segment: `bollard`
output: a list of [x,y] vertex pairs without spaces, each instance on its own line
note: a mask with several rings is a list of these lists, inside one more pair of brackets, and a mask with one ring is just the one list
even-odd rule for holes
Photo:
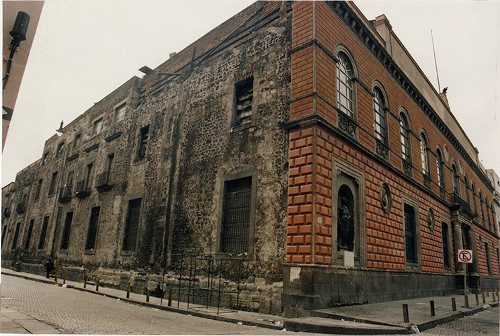
[[490,296],[489,291],[486,291],[486,297],[489,297]]
[[66,273],[67,272],[63,271],[63,284],[66,284]]
[[168,301],[168,305],[169,307],[172,306],[172,302],[173,290],[171,287],[169,290]]
[[430,301],[431,316],[435,316],[435,305],[433,300]]
[[96,279],[96,289],[94,290],[99,291],[99,281],[100,280]]
[[452,306],[452,311],[457,311],[456,303],[456,299],[455,298],[451,298]]
[[482,299],[484,305],[486,303],[486,299],[484,291],[482,294]]
[[464,307],[466,308],[470,308],[468,295],[465,295],[464,298]]
[[150,292],[148,288],[146,288],[146,302],[149,302],[150,300]]
[[477,292],[475,295],[476,301],[476,305],[479,305],[479,297]]
[[84,283],[83,288],[86,288],[87,284],[87,277],[85,272],[84,275]]
[[131,286],[130,280],[127,285],[127,293],[126,297],[127,299],[130,298]]
[[409,321],[409,317],[408,304],[403,304],[402,306],[403,310],[403,314],[404,322],[408,323]]

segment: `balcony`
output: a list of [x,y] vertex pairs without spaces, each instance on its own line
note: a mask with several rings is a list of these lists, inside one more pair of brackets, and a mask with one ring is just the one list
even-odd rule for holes
[[452,195],[452,204],[451,206],[452,210],[459,210],[464,213],[468,215],[471,219],[473,219],[477,216],[471,209],[469,203],[461,198],[458,194],[454,193]]
[[71,192],[71,187],[67,185],[64,186],[64,187],[60,189],[59,202],[62,203],[66,203],[70,201],[72,197]]
[[111,190],[112,186],[112,184],[109,177],[109,173],[110,172],[106,171],[97,175],[96,178],[95,188],[100,192],[103,192]]
[[431,189],[432,185],[432,182],[429,176],[427,175],[422,176],[424,177],[424,185],[427,189]]
[[23,214],[26,210],[26,202],[24,201],[17,203],[16,208],[16,212],[19,214]]
[[85,180],[80,180],[82,181],[78,181],[76,185],[75,195],[79,198],[84,198],[90,195],[90,189],[89,189]]

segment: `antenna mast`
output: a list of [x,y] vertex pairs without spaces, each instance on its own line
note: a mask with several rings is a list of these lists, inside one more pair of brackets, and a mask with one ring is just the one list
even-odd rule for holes
[[437,79],[438,89],[439,93],[441,93],[439,77],[438,68],[437,63],[435,50],[433,37],[432,28],[431,31],[431,37],[433,49],[434,59],[436,71]]

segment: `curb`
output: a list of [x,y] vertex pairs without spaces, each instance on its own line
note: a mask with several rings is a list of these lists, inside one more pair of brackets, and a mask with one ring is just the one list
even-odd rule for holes
[[403,327],[397,327],[380,326],[371,328],[367,326],[355,326],[327,325],[325,324],[304,322],[293,320],[288,320],[284,322],[284,328],[288,331],[301,332],[314,333],[329,334],[352,335],[391,335],[412,334],[411,331]]

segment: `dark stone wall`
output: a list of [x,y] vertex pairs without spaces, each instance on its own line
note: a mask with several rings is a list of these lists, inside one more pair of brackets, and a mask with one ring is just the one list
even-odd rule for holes
[[338,305],[347,305],[400,300],[421,297],[440,296],[456,293],[456,277],[452,275],[432,274],[362,269],[353,269],[324,266],[310,266],[294,267],[286,266],[284,277],[284,291],[282,295],[282,303],[286,315],[290,317],[301,315],[308,315],[307,311],[331,307]]

